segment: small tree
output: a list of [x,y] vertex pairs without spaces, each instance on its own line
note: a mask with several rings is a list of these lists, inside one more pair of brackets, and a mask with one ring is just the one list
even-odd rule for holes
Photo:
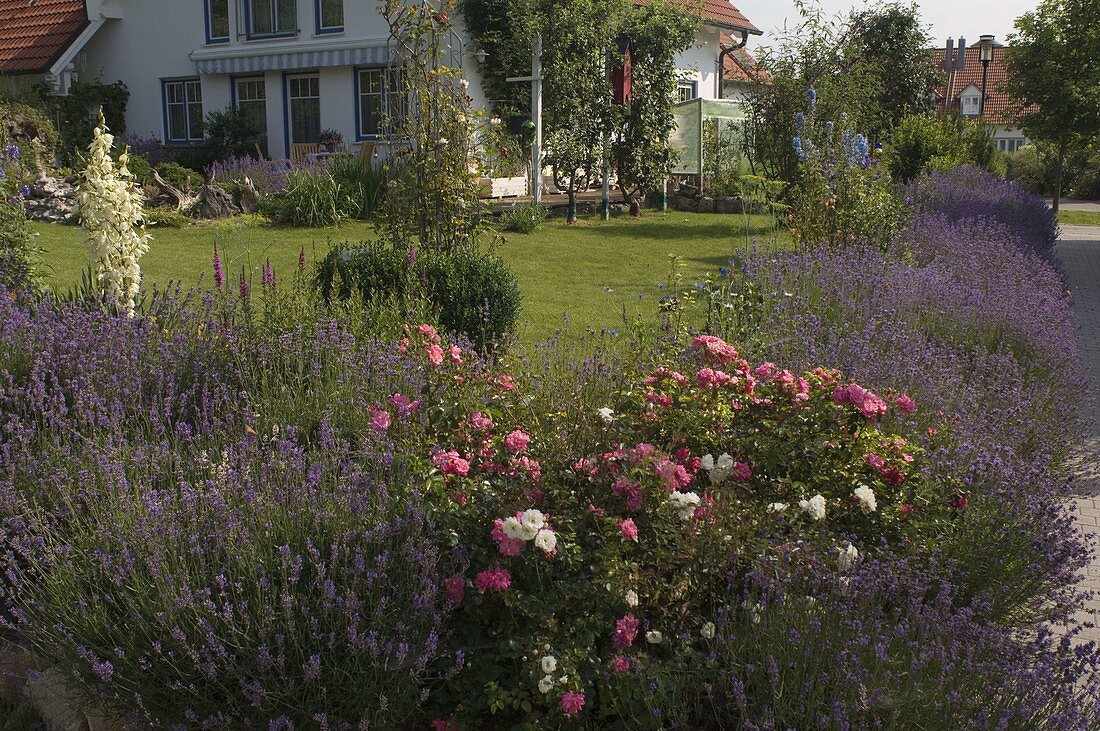
[[604,141],[614,128],[611,89],[607,76],[607,62],[621,14],[628,8],[624,0],[544,0],[541,4],[541,31],[544,38],[553,40],[544,47],[543,60],[544,95],[545,163],[553,167],[556,186],[567,193],[569,204],[569,223],[576,220],[576,194],[598,175],[604,156]]
[[663,186],[676,154],[668,139],[676,126],[673,109],[677,99],[678,74],[675,65],[675,56],[690,46],[701,23],[698,14],[662,0],[635,8],[625,16],[620,32],[629,38],[632,56],[632,96],[630,104],[623,112],[611,151],[624,200],[636,211],[638,197]]
[[1008,89],[1019,107],[1018,119],[1029,138],[1051,143],[1056,150],[1053,207],[1057,213],[1062,192],[1063,174],[1067,152],[1085,147],[1100,134],[1100,5],[1093,0],[1043,0],[1036,11],[1027,13],[1017,19],[1007,52],[1008,66]]
[[121,153],[116,166],[111,153],[114,141],[101,114],[89,149],[89,154],[79,187],[78,200],[79,217],[86,234],[85,244],[94,263],[95,280],[108,305],[115,306],[129,317],[133,317],[141,281],[140,258],[148,249],[149,236],[144,228],[143,197],[127,166],[129,156],[128,149]]

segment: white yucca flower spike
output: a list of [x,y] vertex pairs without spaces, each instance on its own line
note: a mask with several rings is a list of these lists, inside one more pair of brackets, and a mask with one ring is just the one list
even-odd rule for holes
[[114,138],[108,131],[102,113],[89,150],[78,193],[78,208],[81,224],[86,233],[85,243],[94,265],[96,281],[110,303],[116,303],[128,317],[133,317],[136,298],[140,290],[141,273],[138,261],[148,249],[149,235],[145,233],[142,195],[127,167],[129,155],[124,151],[116,165],[111,156]]

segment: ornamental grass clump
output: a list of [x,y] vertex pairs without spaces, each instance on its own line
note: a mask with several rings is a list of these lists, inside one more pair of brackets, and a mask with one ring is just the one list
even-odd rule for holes
[[95,129],[78,192],[78,209],[81,223],[86,233],[85,245],[93,261],[95,282],[107,304],[132,317],[141,282],[140,258],[148,249],[149,235],[144,232],[143,195],[127,167],[129,153],[125,151],[120,155],[116,166],[111,154],[114,138],[109,132],[101,114],[99,125]]

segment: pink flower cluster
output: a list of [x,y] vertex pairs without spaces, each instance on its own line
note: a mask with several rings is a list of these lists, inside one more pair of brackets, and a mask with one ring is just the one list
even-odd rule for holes
[[460,476],[467,476],[471,467],[468,459],[463,458],[457,451],[451,450],[449,451],[436,453],[432,458],[433,461],[444,475],[456,474]]
[[499,552],[503,555],[509,557],[513,557],[520,554],[524,545],[524,541],[520,538],[514,538],[507,536],[504,530],[504,519],[498,518],[494,520],[494,526],[491,532],[492,539],[497,542]]
[[612,639],[613,646],[618,649],[623,649],[632,646],[637,636],[640,625],[640,621],[631,614],[628,614],[616,621],[615,628]]
[[465,592],[466,586],[464,577],[459,574],[444,580],[443,584],[444,594],[445,598],[452,604],[457,604],[461,602],[465,596]]
[[475,584],[479,590],[483,592],[490,591],[505,591],[510,587],[511,579],[510,574],[505,568],[494,567],[480,572],[475,579]]
[[511,454],[518,454],[526,451],[530,442],[531,437],[521,430],[516,429],[506,436],[504,441],[505,447]]
[[560,704],[563,712],[568,716],[573,716],[579,713],[583,708],[585,704],[585,694],[577,692],[567,692],[561,698]]
[[724,365],[733,361],[740,356],[734,347],[728,344],[720,338],[709,335],[702,335],[694,338],[693,345],[700,348],[707,360]]
[[888,412],[888,406],[882,398],[856,384],[852,383],[835,389],[833,395],[833,401],[839,405],[852,404],[870,421],[873,421],[880,417],[886,416]]
[[[416,329],[426,353],[430,364],[437,367],[442,365],[447,354],[453,365],[459,365],[463,363],[462,350],[452,342],[445,351],[440,337],[436,329],[431,324],[421,324]],[[406,337],[399,342],[399,353],[407,353],[411,345],[410,339]]]
[[636,525],[632,519],[628,518],[620,522],[619,527],[622,538],[625,540],[637,542],[638,538],[638,530]]

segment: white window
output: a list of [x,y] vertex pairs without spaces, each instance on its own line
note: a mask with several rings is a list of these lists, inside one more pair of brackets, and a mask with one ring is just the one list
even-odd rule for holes
[[249,35],[277,35],[294,34],[298,30],[296,0],[246,0],[246,12]]
[[198,79],[164,81],[162,86],[165,109],[166,143],[187,143],[203,140],[203,118],[201,85]]
[[229,0],[206,0],[205,8],[207,43],[229,42],[230,34],[229,19],[230,15]]
[[258,132],[256,143],[260,145],[262,150],[267,154],[267,119],[265,82],[263,77],[235,78],[235,96],[237,109],[245,116],[252,121]]
[[344,4],[343,0],[316,0],[317,24],[317,33],[329,33],[342,31],[344,26]]
[[961,114],[967,116],[975,116],[979,114],[980,110],[980,95],[966,95],[961,98]]
[[403,93],[398,75],[394,71],[384,68],[368,68],[357,71],[358,111],[358,134],[360,138],[374,137],[387,131],[385,126],[392,120],[397,120],[403,115],[405,106]]
[[682,102],[688,101],[697,98],[697,81],[693,80],[689,81],[683,80],[679,82],[678,87],[679,101]]
[[321,131],[319,80],[318,75],[287,76],[287,92],[289,103],[290,129],[291,143],[318,143]]

